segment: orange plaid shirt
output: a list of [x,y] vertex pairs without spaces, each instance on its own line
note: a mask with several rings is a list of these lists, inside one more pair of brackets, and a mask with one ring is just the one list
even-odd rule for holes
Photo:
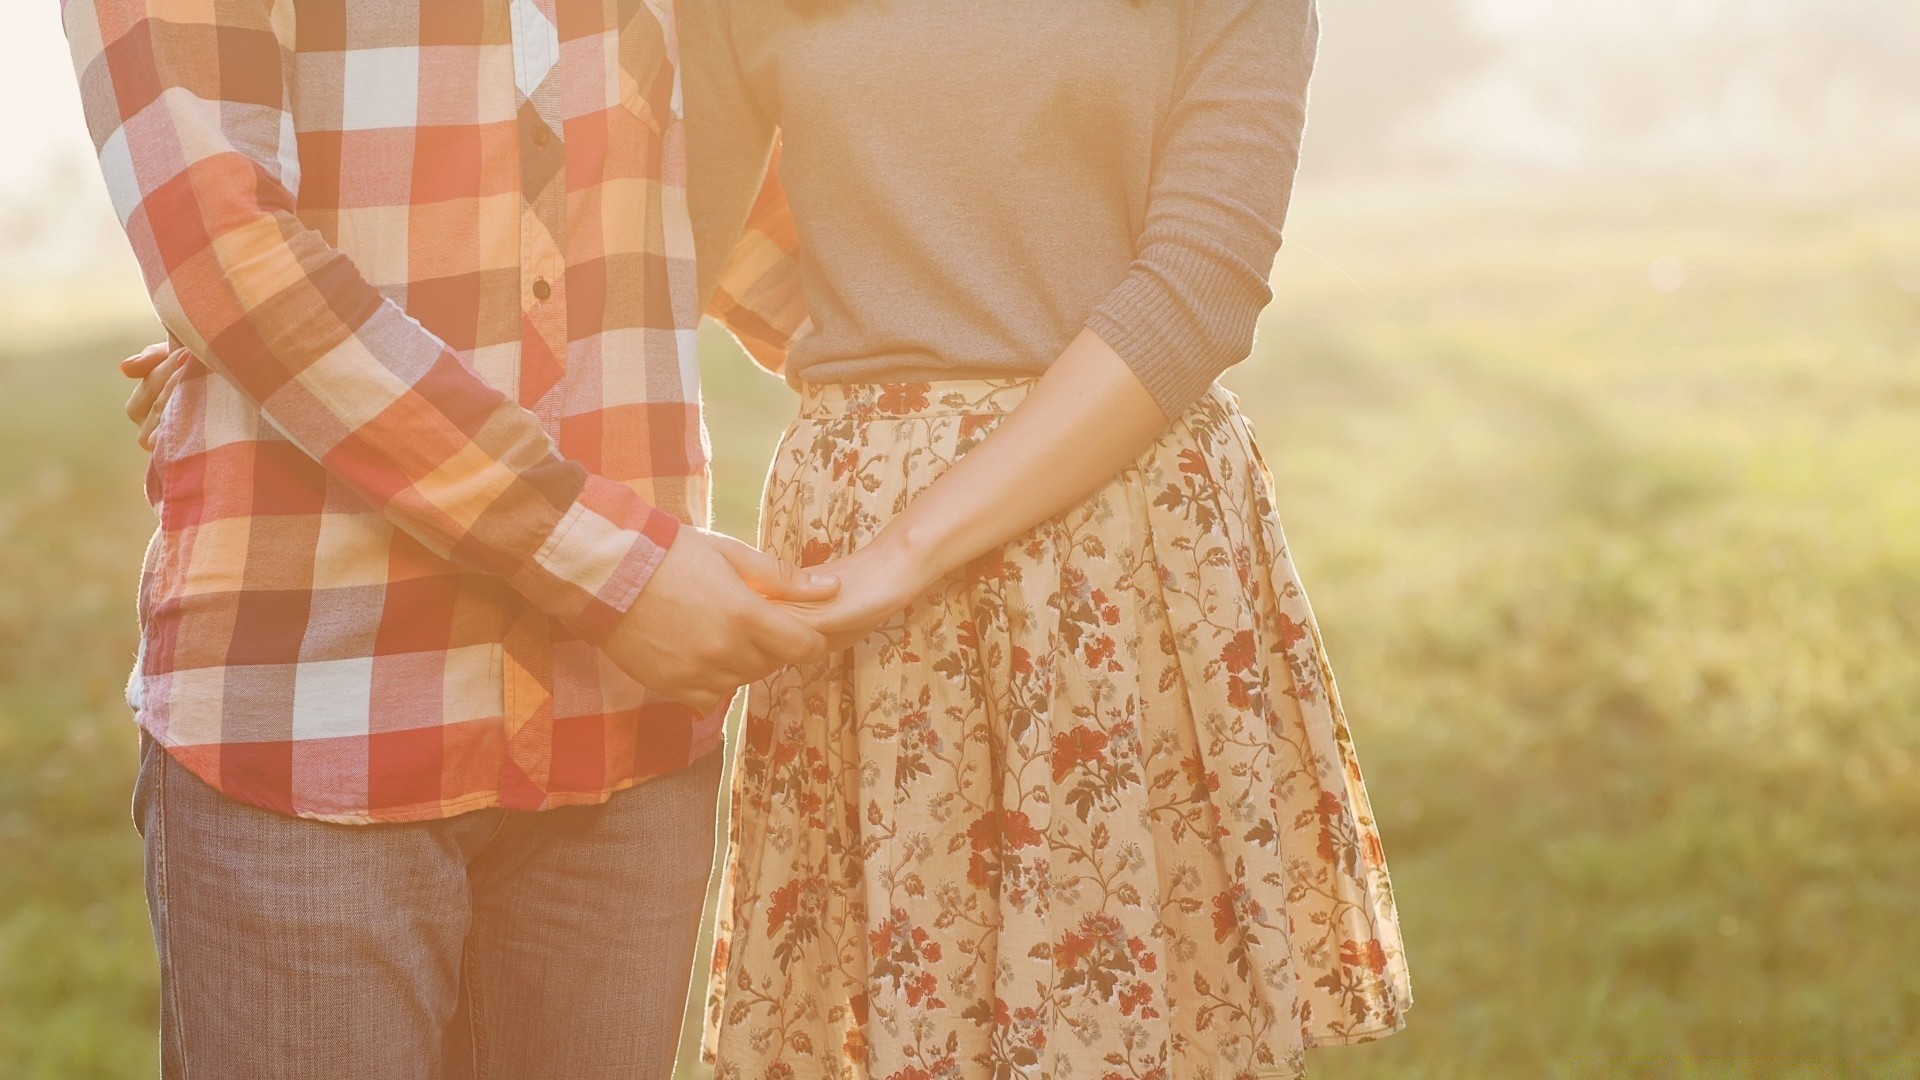
[[[698,400],[695,330],[700,316],[671,0],[65,0],[62,14],[104,174],[165,328],[199,357],[162,417],[146,488],[160,520],[145,562],[139,596],[142,649],[128,691],[139,723],[185,765],[229,797],[289,814],[348,823],[433,819],[490,806],[531,809],[590,802],[698,759],[718,745],[722,720],[656,696],[617,670],[596,647],[639,594],[683,521],[705,520],[707,451]],[[758,202],[716,309],[772,365],[799,323],[792,230],[776,183]]]

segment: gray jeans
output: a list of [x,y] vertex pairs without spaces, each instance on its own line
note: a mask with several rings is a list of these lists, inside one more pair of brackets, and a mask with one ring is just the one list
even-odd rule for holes
[[614,796],[603,805],[531,813],[487,810],[433,822],[348,827],[293,818],[232,801],[216,793],[145,736],[133,811],[146,847],[146,890],[160,964],[162,1075],[170,1080],[301,1080],[471,1078],[478,1080],[662,1080],[671,1077],[712,858],[722,754]]

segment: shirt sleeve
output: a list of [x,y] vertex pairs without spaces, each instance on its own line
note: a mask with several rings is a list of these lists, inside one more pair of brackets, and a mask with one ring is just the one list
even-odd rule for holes
[[1314,0],[1194,0],[1191,6],[1178,88],[1156,143],[1144,225],[1128,275],[1089,317],[1087,325],[1122,356],[1169,417],[1177,415],[1200,396],[1220,373],[1250,354],[1258,314],[1273,297],[1268,282],[1290,199],[1305,119],[1306,93],[1317,49],[1318,23]]
[[563,458],[533,415],[487,384],[449,348],[366,281],[349,260],[295,214],[299,167],[285,74],[295,27],[292,0],[66,0],[63,16],[89,122],[112,198],[166,329],[258,406],[270,425],[429,549],[466,567],[498,576],[590,641],[601,641],[639,594],[676,535],[678,522],[624,486]]

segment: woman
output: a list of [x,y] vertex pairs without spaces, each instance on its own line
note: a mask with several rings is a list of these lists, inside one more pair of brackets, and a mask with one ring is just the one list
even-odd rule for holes
[[1292,184],[1318,24],[1310,0],[1046,0],[1006,6],[936,0],[709,0],[680,6],[696,199],[724,200],[741,220],[778,128],[814,330],[795,342],[785,366],[802,406],[773,463],[763,506],[763,547],[838,575],[837,598],[797,609],[843,651],[753,687],[736,772],[707,1041],[721,1077],[1223,1077],[1300,1075],[1306,1046],[1367,1040],[1399,1029],[1410,993],[1384,862],[1335,688],[1271,504],[1271,483],[1234,398],[1212,380],[1248,353]]

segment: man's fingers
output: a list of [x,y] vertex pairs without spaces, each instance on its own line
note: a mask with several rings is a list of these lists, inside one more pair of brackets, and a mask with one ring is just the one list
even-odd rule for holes
[[756,615],[752,632],[754,643],[772,655],[777,662],[774,666],[808,662],[819,659],[827,653],[826,637],[787,612],[765,605],[765,610]]
[[731,658],[721,666],[720,671],[732,687],[743,686],[761,679],[786,666],[787,661],[767,650],[755,645],[748,645],[737,655]]
[[158,342],[147,346],[138,353],[121,361],[119,366],[122,373],[127,377],[137,379],[143,378],[159,364],[169,357],[168,343]]
[[792,601],[824,600],[832,598],[838,592],[839,582],[832,576],[794,567],[781,560],[741,542],[730,539],[717,545],[723,556],[747,584],[769,599]]

